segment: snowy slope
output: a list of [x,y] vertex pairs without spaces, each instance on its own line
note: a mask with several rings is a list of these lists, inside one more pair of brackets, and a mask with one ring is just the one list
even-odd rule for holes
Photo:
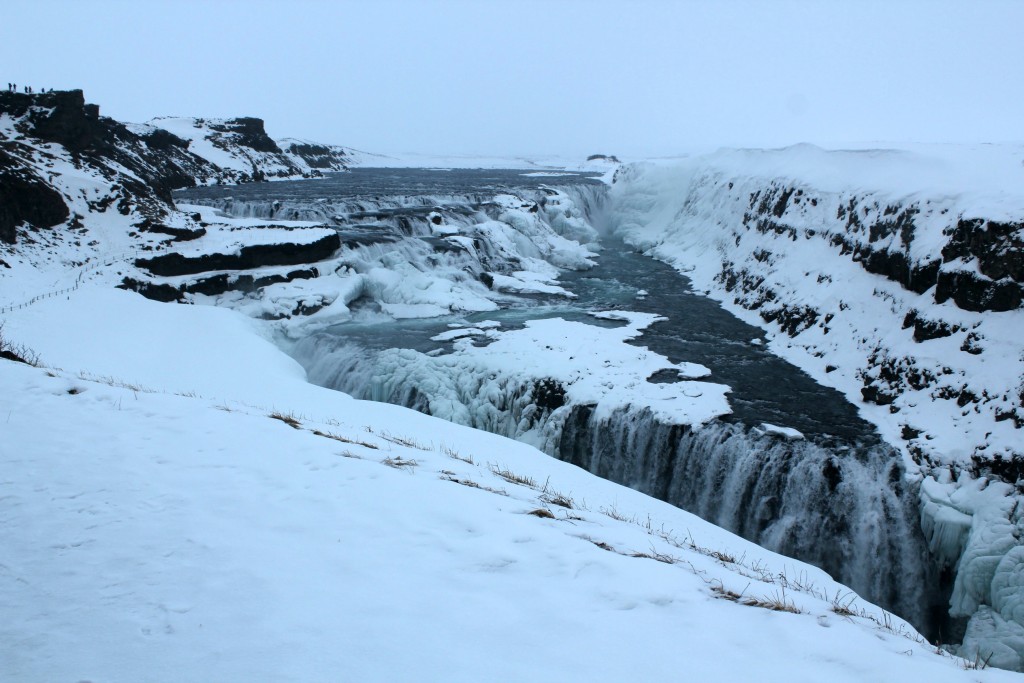
[[866,604],[814,568],[774,555],[667,505],[588,475],[521,444],[383,404],[362,402],[306,384],[297,365],[260,337],[256,323],[234,312],[207,307],[169,306],[105,287],[91,287],[8,316],[5,336],[39,351],[50,370],[0,360],[0,411],[4,420],[2,506],[4,620],[0,667],[13,680],[482,680],[652,680],[685,674],[703,679],[791,681],[1018,680],[1007,671],[964,671],[964,664],[918,641],[904,623]]
[[[951,300],[936,302],[936,282],[944,271],[974,266],[958,256],[944,261],[941,252],[954,238],[958,222],[974,219],[1011,222],[1024,217],[1024,150],[1013,148],[960,149],[961,163],[907,152],[829,152],[806,146],[777,151],[726,151],[670,168],[634,167],[621,174],[613,193],[616,228],[630,240],[684,270],[697,284],[749,319],[781,331],[772,348],[794,360],[821,381],[842,388],[855,403],[873,400],[862,408],[893,442],[901,441],[905,426],[922,435],[912,439],[915,452],[939,462],[970,462],[970,456],[1020,455],[1020,434],[1012,419],[1024,373],[1019,332],[1024,326],[1021,311],[964,310]],[[910,282],[902,282],[875,265],[878,256],[907,258]],[[929,283],[922,267],[920,283],[913,279],[915,265],[940,261]],[[880,372],[901,374],[906,381],[878,382]],[[998,281],[1016,285],[1010,276]]]

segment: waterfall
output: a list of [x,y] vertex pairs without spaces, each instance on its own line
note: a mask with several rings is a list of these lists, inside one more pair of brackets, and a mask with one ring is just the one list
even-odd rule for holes
[[550,391],[536,379],[496,376],[485,367],[469,367],[446,355],[427,359],[414,350],[369,350],[328,335],[315,335],[299,342],[291,352],[306,368],[311,381],[363,398],[401,405],[448,420],[525,441],[597,475],[662,499],[776,552],[819,566],[872,602],[901,615],[930,637],[949,632],[944,620],[950,585],[931,561],[920,523],[918,484],[906,476],[901,458],[895,450],[879,442],[841,445],[789,440],[720,419],[696,428],[661,421],[645,409],[624,408],[598,414],[592,406],[550,401]]
[[563,426],[557,456],[605,478],[660,498],[774,551],[817,565],[868,599],[906,618],[926,634],[936,635],[935,615],[944,613],[949,592],[942,590],[919,525],[918,486],[905,477],[902,462],[895,450],[882,444],[830,448],[807,440],[793,441],[717,420],[695,429],[659,422],[647,412],[619,411],[597,420],[588,407],[578,405]]

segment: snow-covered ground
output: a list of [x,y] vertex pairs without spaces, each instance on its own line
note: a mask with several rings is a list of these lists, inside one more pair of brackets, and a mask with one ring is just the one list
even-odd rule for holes
[[44,368],[0,360],[1,458],[3,623],[0,668],[10,680],[176,681],[185,680],[646,680],[679,676],[780,681],[1018,680],[1017,673],[975,670],[915,639],[908,625],[864,603],[816,569],[772,554],[672,507],[567,466],[525,445],[388,405],[358,401],[305,383],[301,369],[263,337],[260,324],[236,312],[212,307],[162,304],[104,286],[91,286],[7,316],[4,336],[39,352]]
[[[1020,450],[1020,432],[1010,420],[997,419],[1000,409],[1012,409],[1024,370],[1020,332],[1024,327],[1022,311],[980,313],[959,309],[950,301],[935,303],[930,289],[919,295],[882,276],[869,273],[831,242],[837,206],[849,197],[858,197],[862,206],[921,206],[911,247],[921,258],[937,256],[958,216],[1003,220],[1024,218],[1024,149],[1003,147],[939,148],[945,156],[889,150],[830,152],[807,146],[775,151],[726,151],[665,168],[633,167],[612,190],[616,227],[628,240],[683,270],[695,283],[740,316],[756,324],[767,325],[759,309],[786,305],[811,307],[819,319],[794,335],[777,334],[770,348],[809,371],[818,381],[841,388],[893,443],[900,443],[904,425],[928,433],[925,453],[940,462],[967,462],[972,454],[1008,456]],[[862,404],[861,392],[872,355],[881,352],[892,358],[911,358],[943,383],[987,394],[983,405],[966,407],[955,400],[940,400],[934,385],[906,388],[894,407]],[[797,231],[795,235],[753,229],[745,215],[750,209],[751,194],[774,184],[795,187],[805,198],[787,206],[779,217]],[[723,265],[763,278],[777,300],[758,302],[741,290],[731,291],[721,276]],[[963,333],[919,342],[904,322],[909,311],[957,326]],[[985,353],[973,354],[960,347],[971,333]]]

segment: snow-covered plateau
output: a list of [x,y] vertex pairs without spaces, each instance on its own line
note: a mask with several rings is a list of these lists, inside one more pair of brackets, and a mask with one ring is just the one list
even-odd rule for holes
[[[665,166],[621,165],[602,155],[570,167],[540,160],[514,172],[411,171],[391,177],[357,170],[322,180],[286,181],[374,159],[336,146],[267,138],[258,119],[160,119],[137,127],[106,119],[76,91],[32,96],[0,92],[0,380],[3,627],[0,668],[12,680],[613,680],[678,676],[780,680],[1017,680],[1019,675],[985,667],[1022,668],[1024,625],[1016,463],[1019,459],[1021,357],[1018,265],[1020,252],[1019,149],[947,150],[957,161],[1006,165],[990,184],[928,152],[722,152]],[[655,347],[656,333],[679,311],[655,311],[666,291],[601,276],[613,260],[614,234],[685,272],[695,286],[770,334],[740,327],[736,366],[782,356],[849,396],[869,423],[785,422],[785,406],[752,413],[740,382],[724,383],[725,371]],[[952,627],[932,646],[909,624],[844,586],[854,584],[923,628]],[[679,504],[763,544],[807,558],[819,567],[777,554],[645,493]],[[198,188],[172,202],[175,189],[275,177],[280,183]],[[369,402],[308,380],[412,407]],[[865,438],[835,445],[842,428]]]

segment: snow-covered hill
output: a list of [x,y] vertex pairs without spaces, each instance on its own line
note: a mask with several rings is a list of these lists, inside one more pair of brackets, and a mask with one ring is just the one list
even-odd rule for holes
[[9,315],[4,336],[38,351],[45,365],[39,369],[0,359],[0,412],[4,417],[1,465],[4,620],[0,667],[13,680],[360,680],[643,680],[678,676],[779,681],[1017,680],[1015,673],[978,671],[922,642],[904,622],[865,603],[813,567],[772,554],[666,504],[592,476],[524,445],[388,405],[363,402],[307,384],[299,367],[261,337],[258,324],[238,313],[212,307],[167,305],[100,285]]

